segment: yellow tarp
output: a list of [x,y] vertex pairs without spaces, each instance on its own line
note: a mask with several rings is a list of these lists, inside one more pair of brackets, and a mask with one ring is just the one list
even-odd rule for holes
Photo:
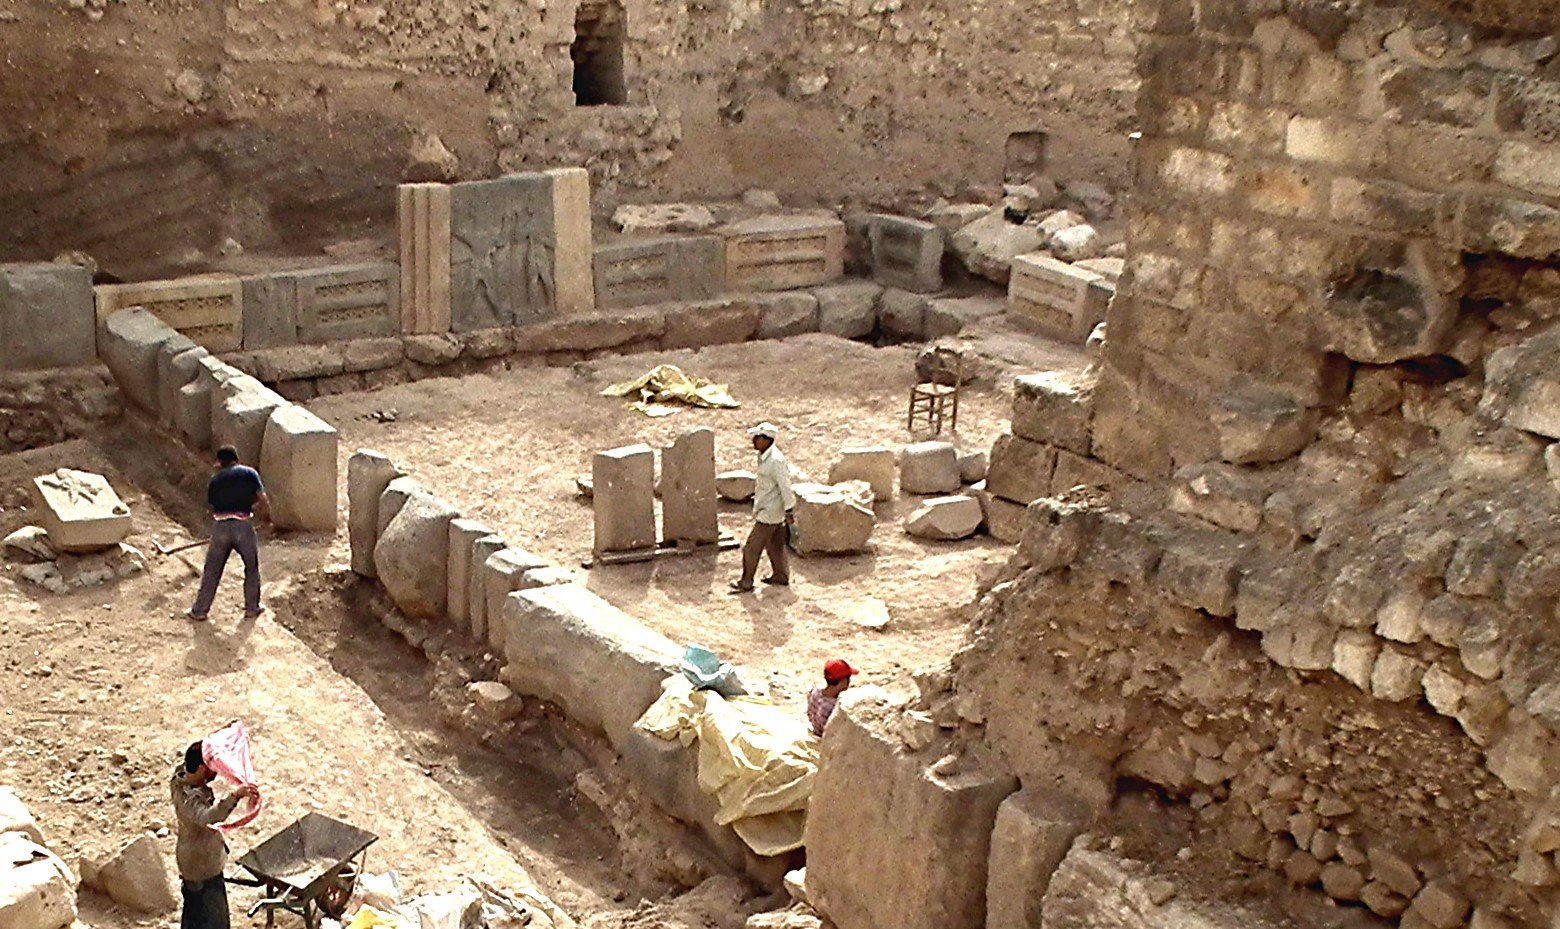
[[666,740],[678,740],[686,747],[698,742],[698,781],[701,789],[718,800],[717,823],[730,825],[757,855],[772,856],[800,847],[808,802],[818,767],[818,742],[799,713],[753,697],[724,698],[712,691],[698,690],[681,674],[663,682],[663,695],[642,716],[635,727]]
[[600,391],[603,396],[638,397],[630,406],[650,415],[665,415],[673,410],[664,404],[675,402],[703,408],[739,408],[741,404],[730,395],[727,385],[712,383],[705,379],[689,375],[674,365],[660,365],[635,380],[612,385]]

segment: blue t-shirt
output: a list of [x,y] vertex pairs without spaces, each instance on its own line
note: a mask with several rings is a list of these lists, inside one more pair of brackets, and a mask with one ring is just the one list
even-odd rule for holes
[[211,479],[208,485],[208,503],[215,514],[235,513],[250,514],[258,495],[264,491],[260,476],[255,469],[243,465],[234,465],[220,470]]

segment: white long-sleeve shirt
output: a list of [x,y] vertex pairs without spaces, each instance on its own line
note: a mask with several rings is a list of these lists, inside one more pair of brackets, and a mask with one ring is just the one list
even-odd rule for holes
[[776,446],[772,445],[758,456],[753,507],[755,520],[766,525],[777,525],[784,522],[786,513],[796,506],[796,498],[791,486],[789,468],[784,457]]

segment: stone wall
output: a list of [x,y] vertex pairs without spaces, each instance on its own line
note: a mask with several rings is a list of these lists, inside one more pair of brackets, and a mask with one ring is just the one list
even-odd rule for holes
[[[302,6],[238,0],[183,6],[25,0],[7,11],[0,33],[13,58],[0,84],[0,121],[16,129],[0,171],[0,209],[14,219],[0,235],[0,256],[39,260],[70,248],[90,252],[121,276],[163,274],[189,249],[212,250],[230,236],[252,251],[299,252],[390,227],[393,206],[387,181],[469,178],[569,164],[588,164],[606,207],[627,199],[727,196],[755,186],[776,189],[789,201],[831,204],[854,194],[885,202],[932,187],[951,195],[961,184],[1001,182],[1012,133],[1049,133],[1049,161],[1057,177],[1120,182],[1134,90],[1126,12],[1134,0],[986,0],[975,7],[932,0],[806,0],[778,5],[736,0],[666,4],[632,0],[622,5],[625,99],[622,105],[575,106],[570,49],[579,3],[477,5],[440,0]],[[1031,163],[1036,146],[1027,136],[1014,141],[1013,163]]]

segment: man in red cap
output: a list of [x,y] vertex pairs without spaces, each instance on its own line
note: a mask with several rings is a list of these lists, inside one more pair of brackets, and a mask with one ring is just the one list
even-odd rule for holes
[[839,697],[850,685],[850,679],[858,672],[842,659],[831,659],[824,664],[824,686],[814,688],[809,692],[807,700],[807,715],[814,734],[821,737],[828,720],[836,708]]

